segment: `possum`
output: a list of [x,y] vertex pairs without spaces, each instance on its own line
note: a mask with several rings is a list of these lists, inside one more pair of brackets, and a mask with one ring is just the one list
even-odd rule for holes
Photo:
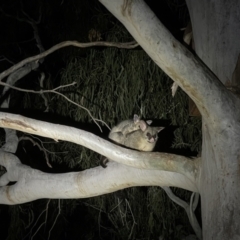
[[[141,118],[137,115],[135,113],[133,119],[125,120],[121,122],[117,125],[114,127],[112,129],[109,134],[108,138],[112,140],[112,141],[121,145],[125,145],[124,143],[126,140],[126,136],[131,133],[135,131],[143,128],[146,126],[146,122],[142,120],[139,119]],[[149,120],[148,124],[152,123]]]
[[[125,120],[121,122],[113,128],[109,134],[109,139],[118,144],[129,148],[141,151],[152,151],[154,148],[156,144],[158,137],[158,133],[165,128],[163,127],[151,127],[150,125],[153,121],[149,120],[145,122],[144,120],[140,120],[139,116],[135,114],[132,120]],[[105,168],[108,161],[108,160],[109,159],[105,158],[100,161],[101,166]]]
[[144,126],[143,124],[140,129],[127,134],[122,144],[123,145],[132,149],[135,149],[141,151],[153,151],[154,148],[158,139],[158,134],[162,129],[163,131],[164,127],[152,127],[148,125],[146,122]]

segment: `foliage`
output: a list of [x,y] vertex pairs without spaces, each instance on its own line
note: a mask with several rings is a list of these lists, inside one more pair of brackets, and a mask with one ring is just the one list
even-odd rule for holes
[[[172,82],[141,49],[130,50],[123,50],[108,48],[102,49],[90,49],[86,57],[74,57],[62,72],[61,84],[66,84],[76,81],[79,85],[74,89],[70,88],[64,91],[64,94],[74,101],[89,109],[94,117],[101,119],[111,126],[115,125],[118,121],[132,117],[134,113],[140,113],[144,118],[168,120],[173,125],[177,127],[173,146],[178,147],[190,148],[198,151],[201,141],[199,128],[201,123],[199,119],[188,117],[188,97],[179,89],[175,99],[171,97],[171,86]],[[111,239],[136,239],[140,238],[149,239],[158,236],[163,235],[165,239],[178,239],[191,230],[182,224],[188,222],[184,210],[177,206],[168,199],[161,189],[154,187],[150,188],[133,188],[107,195],[80,201],[81,203],[88,206],[92,216],[97,216],[94,222],[98,225],[99,233],[101,237],[111,236]],[[98,155],[84,148],[74,146],[64,158],[64,162],[68,162],[69,166],[83,169],[98,165]],[[54,103],[54,109],[60,115],[65,115],[78,122],[86,124],[86,121],[93,128],[94,123],[86,111],[71,104],[63,103],[59,96],[55,96]],[[115,26],[115,31],[119,37],[119,42],[129,38],[128,34],[119,26]],[[72,144],[64,143],[60,149],[68,148]],[[183,198],[186,191],[179,191],[178,195]],[[108,36],[109,40],[116,40],[116,36],[111,37],[111,31]],[[97,134],[101,134],[99,129],[94,127]],[[96,237],[94,233],[91,239]],[[190,195],[188,192],[188,200]]]
[[[171,88],[172,82],[140,48],[132,50],[124,50],[109,48],[89,49],[86,55],[72,58],[61,72],[61,85],[77,82],[77,87],[70,87],[61,91],[71,100],[90,110],[93,116],[104,121],[111,127],[121,120],[131,118],[135,112],[144,118],[167,121],[170,126],[176,126],[175,137],[172,143],[173,147],[188,148],[198,151],[200,144],[200,120],[188,116],[188,99],[185,93],[179,89],[175,98],[171,98]],[[90,239],[96,239],[96,236],[100,236],[104,239],[150,239],[162,236],[166,239],[179,239],[191,231],[185,211],[171,201],[160,188],[153,187],[147,188],[142,187],[123,190],[118,193],[82,200],[72,200],[70,205],[68,205],[68,201],[63,201],[61,206],[63,215],[68,219],[73,211],[82,211],[87,208],[84,218],[91,223],[91,231],[87,228],[74,229],[78,235]],[[48,145],[48,149],[56,154],[51,154],[51,160],[75,170],[87,169],[98,165],[99,155],[85,148],[70,143],[62,142],[58,144]],[[103,133],[97,128],[88,113],[84,110],[66,101],[57,95],[48,95],[50,106],[50,111],[57,115],[64,116],[70,121],[78,122],[80,128],[86,129],[107,138],[108,129],[102,123]],[[108,40],[117,40],[117,34],[120,42],[129,39],[129,35],[119,26],[115,26],[114,31],[108,33]],[[185,191],[179,191],[177,196],[184,197]],[[69,223],[63,222],[64,226],[69,227]],[[37,105],[42,109],[44,105]],[[73,207],[68,209],[66,205]],[[115,31],[116,35],[111,36]]]
[[[176,129],[173,138],[171,133],[169,142],[164,150],[172,152],[179,148],[187,149],[189,153],[200,151],[201,139],[201,120],[188,116],[188,98],[184,92],[179,89],[175,97],[171,97],[171,88],[172,82],[146,54],[140,47],[133,50],[129,50],[110,48],[93,48],[85,50],[63,50],[60,55],[66,65],[46,77],[44,89],[51,89],[56,86],[77,82],[77,86],[62,89],[61,93],[90,111],[93,117],[102,120],[111,127],[119,121],[130,118],[136,113],[147,119],[153,119],[155,125],[162,124],[168,129]],[[186,215],[183,209],[173,203],[159,187],[140,187],[127,189],[107,195],[81,200],[65,200],[60,202],[61,215],[57,218],[57,209],[59,202],[51,199],[48,210],[50,214],[44,230],[39,231],[38,239],[45,239],[53,225],[54,227],[54,234],[62,239],[66,230],[71,239],[156,239],[162,236],[166,239],[179,239],[191,231]],[[94,152],[80,146],[65,142],[55,143],[47,141],[43,144],[49,151],[49,158],[55,172],[66,172],[70,170],[81,170],[91,168],[99,165],[99,155]],[[109,131],[105,125],[101,124],[103,133],[94,123],[87,111],[68,102],[59,95],[46,94],[50,108],[50,113],[55,115],[59,123],[58,116],[64,117],[64,123],[85,129],[106,138]],[[30,204],[26,204],[19,206],[11,207],[11,225],[9,229],[9,233],[14,231],[18,233],[19,240],[26,237],[30,230],[35,233],[37,229],[45,220],[45,215],[41,216],[39,223],[35,226],[38,217],[46,207],[46,200],[40,200]],[[101,13],[94,15],[93,20],[97,24],[78,29],[78,39],[85,39],[90,26],[101,31],[103,40],[121,42],[134,40],[120,24],[116,24],[112,17],[103,14],[101,9],[96,9]],[[44,111],[45,107],[44,102],[41,96],[26,93],[22,94],[15,92],[12,103],[14,107]],[[58,23],[49,29],[57,28],[60,24],[63,31],[57,34],[53,32],[51,36],[56,38],[51,42],[68,39],[64,31],[71,29],[70,36],[74,36],[74,28],[70,23],[63,25]],[[189,200],[190,193],[182,190],[175,190],[179,197]],[[111,19],[112,29],[106,27],[107,17]],[[30,88],[39,90],[38,83],[32,83]],[[25,79],[28,86],[20,85],[25,88],[29,87],[30,77]],[[52,67],[59,61],[55,55]],[[9,234],[8,239],[18,239],[14,235]],[[29,146],[25,146],[27,155],[30,155]],[[160,133],[160,145],[165,140]],[[79,16],[79,8],[74,8]],[[48,15],[52,14],[51,10],[47,10]],[[42,161],[42,156],[39,164],[44,165]],[[69,17],[70,11],[64,17]],[[56,218],[57,226],[53,224]],[[34,156],[34,161],[39,160]],[[20,232],[26,229],[25,233]]]

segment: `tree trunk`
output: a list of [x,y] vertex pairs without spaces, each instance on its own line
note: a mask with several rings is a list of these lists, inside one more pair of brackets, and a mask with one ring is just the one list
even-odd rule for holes
[[232,87],[232,76],[234,69],[238,69],[237,61],[240,50],[239,38],[240,34],[239,5],[239,0],[228,2],[221,0],[188,1],[189,10],[192,21],[196,52],[205,64],[212,70],[214,74],[174,39],[145,4],[141,1],[100,0],[124,25],[151,58],[193,99],[202,115],[203,125],[202,166],[200,171],[199,184],[202,201],[203,239],[240,239],[240,233],[240,171],[239,167],[240,159],[240,103],[239,99],[226,89],[219,79]]
[[[237,122],[229,120],[230,127],[219,132],[214,131],[203,119],[203,137],[202,160],[202,172],[200,180],[201,191],[203,235],[204,239],[239,239],[240,237],[240,173],[240,152],[239,148],[240,144],[239,117]],[[232,78],[233,73],[235,69],[240,51],[240,45],[239,41],[240,33],[240,9],[239,0],[235,0],[228,2],[223,0],[211,1],[207,0],[197,1],[187,1],[193,28],[193,35],[196,53],[226,86],[232,86],[235,90],[238,84],[236,80],[240,80],[239,72],[234,72],[238,77]],[[231,111],[235,111],[232,107]],[[231,118],[231,114],[227,117]]]

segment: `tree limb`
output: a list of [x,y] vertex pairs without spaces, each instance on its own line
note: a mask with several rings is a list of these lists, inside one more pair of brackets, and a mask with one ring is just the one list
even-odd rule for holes
[[[43,198],[50,198],[54,199],[59,198],[64,199],[83,198],[92,197],[109,193],[129,187],[138,186],[174,186],[184,188],[191,191],[198,191],[196,185],[190,180],[181,174],[155,170],[149,170],[133,168],[114,162],[110,162],[107,169],[100,167],[93,168],[80,172],[75,172],[60,174],[51,174],[42,172],[25,165],[21,164],[18,158],[12,154],[0,151],[0,164],[8,170],[0,179],[0,204],[8,204],[10,205],[23,203]],[[6,185],[10,182],[16,182],[15,184],[8,186]]]
[[[169,187],[162,187],[163,189],[171,200],[180,206],[185,210],[187,214],[191,225],[198,239],[202,240],[202,231],[200,226],[194,213],[196,207],[197,202],[198,204],[199,195],[195,198],[194,199],[195,194],[194,192],[192,193],[191,198],[190,205],[186,202],[175,195]],[[195,206],[193,206],[193,202],[194,204]]]
[[4,71],[0,74],[0,81],[7,76],[21,67],[28,63],[33,62],[38,62],[38,60],[42,58],[47,56],[57,50],[61,48],[69,46],[82,47],[82,48],[98,46],[114,47],[127,49],[131,49],[137,47],[138,45],[135,41],[126,43],[103,42],[80,43],[76,41],[66,41],[58,44],[49,49],[44,52],[39,54],[32,57],[27,58],[16,64],[8,69]]
[[205,120],[212,125],[211,127],[220,131],[227,129],[231,125],[236,123],[240,114],[240,102],[233,94],[228,91],[225,87],[209,69],[196,57],[172,36],[170,32],[166,29],[156,16],[142,0],[135,1],[129,0],[99,0],[119,21],[121,21],[134,38],[159,67],[169,76],[193,99]]
[[41,121],[32,119],[18,115],[7,113],[0,113],[0,127],[9,128],[40,136],[48,137],[54,139],[55,141],[62,140],[72,142],[88,148],[110,159],[126,165],[142,169],[154,169],[176,172],[188,177],[191,181],[195,183],[198,176],[200,159],[195,159],[193,160],[186,157],[172,154],[155,152],[141,152],[128,149],[118,146],[91,133],[71,127]]

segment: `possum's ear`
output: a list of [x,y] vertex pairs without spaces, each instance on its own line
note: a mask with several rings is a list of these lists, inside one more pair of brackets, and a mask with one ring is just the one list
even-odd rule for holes
[[165,127],[156,127],[157,132],[158,132],[162,131]]
[[139,122],[139,125],[140,129],[144,132],[146,130],[147,126],[146,122],[142,120]]
[[136,114],[135,113],[133,119],[134,123],[138,123],[140,121],[140,117]]
[[149,126],[150,124],[151,126],[152,120],[148,120],[146,122]]

